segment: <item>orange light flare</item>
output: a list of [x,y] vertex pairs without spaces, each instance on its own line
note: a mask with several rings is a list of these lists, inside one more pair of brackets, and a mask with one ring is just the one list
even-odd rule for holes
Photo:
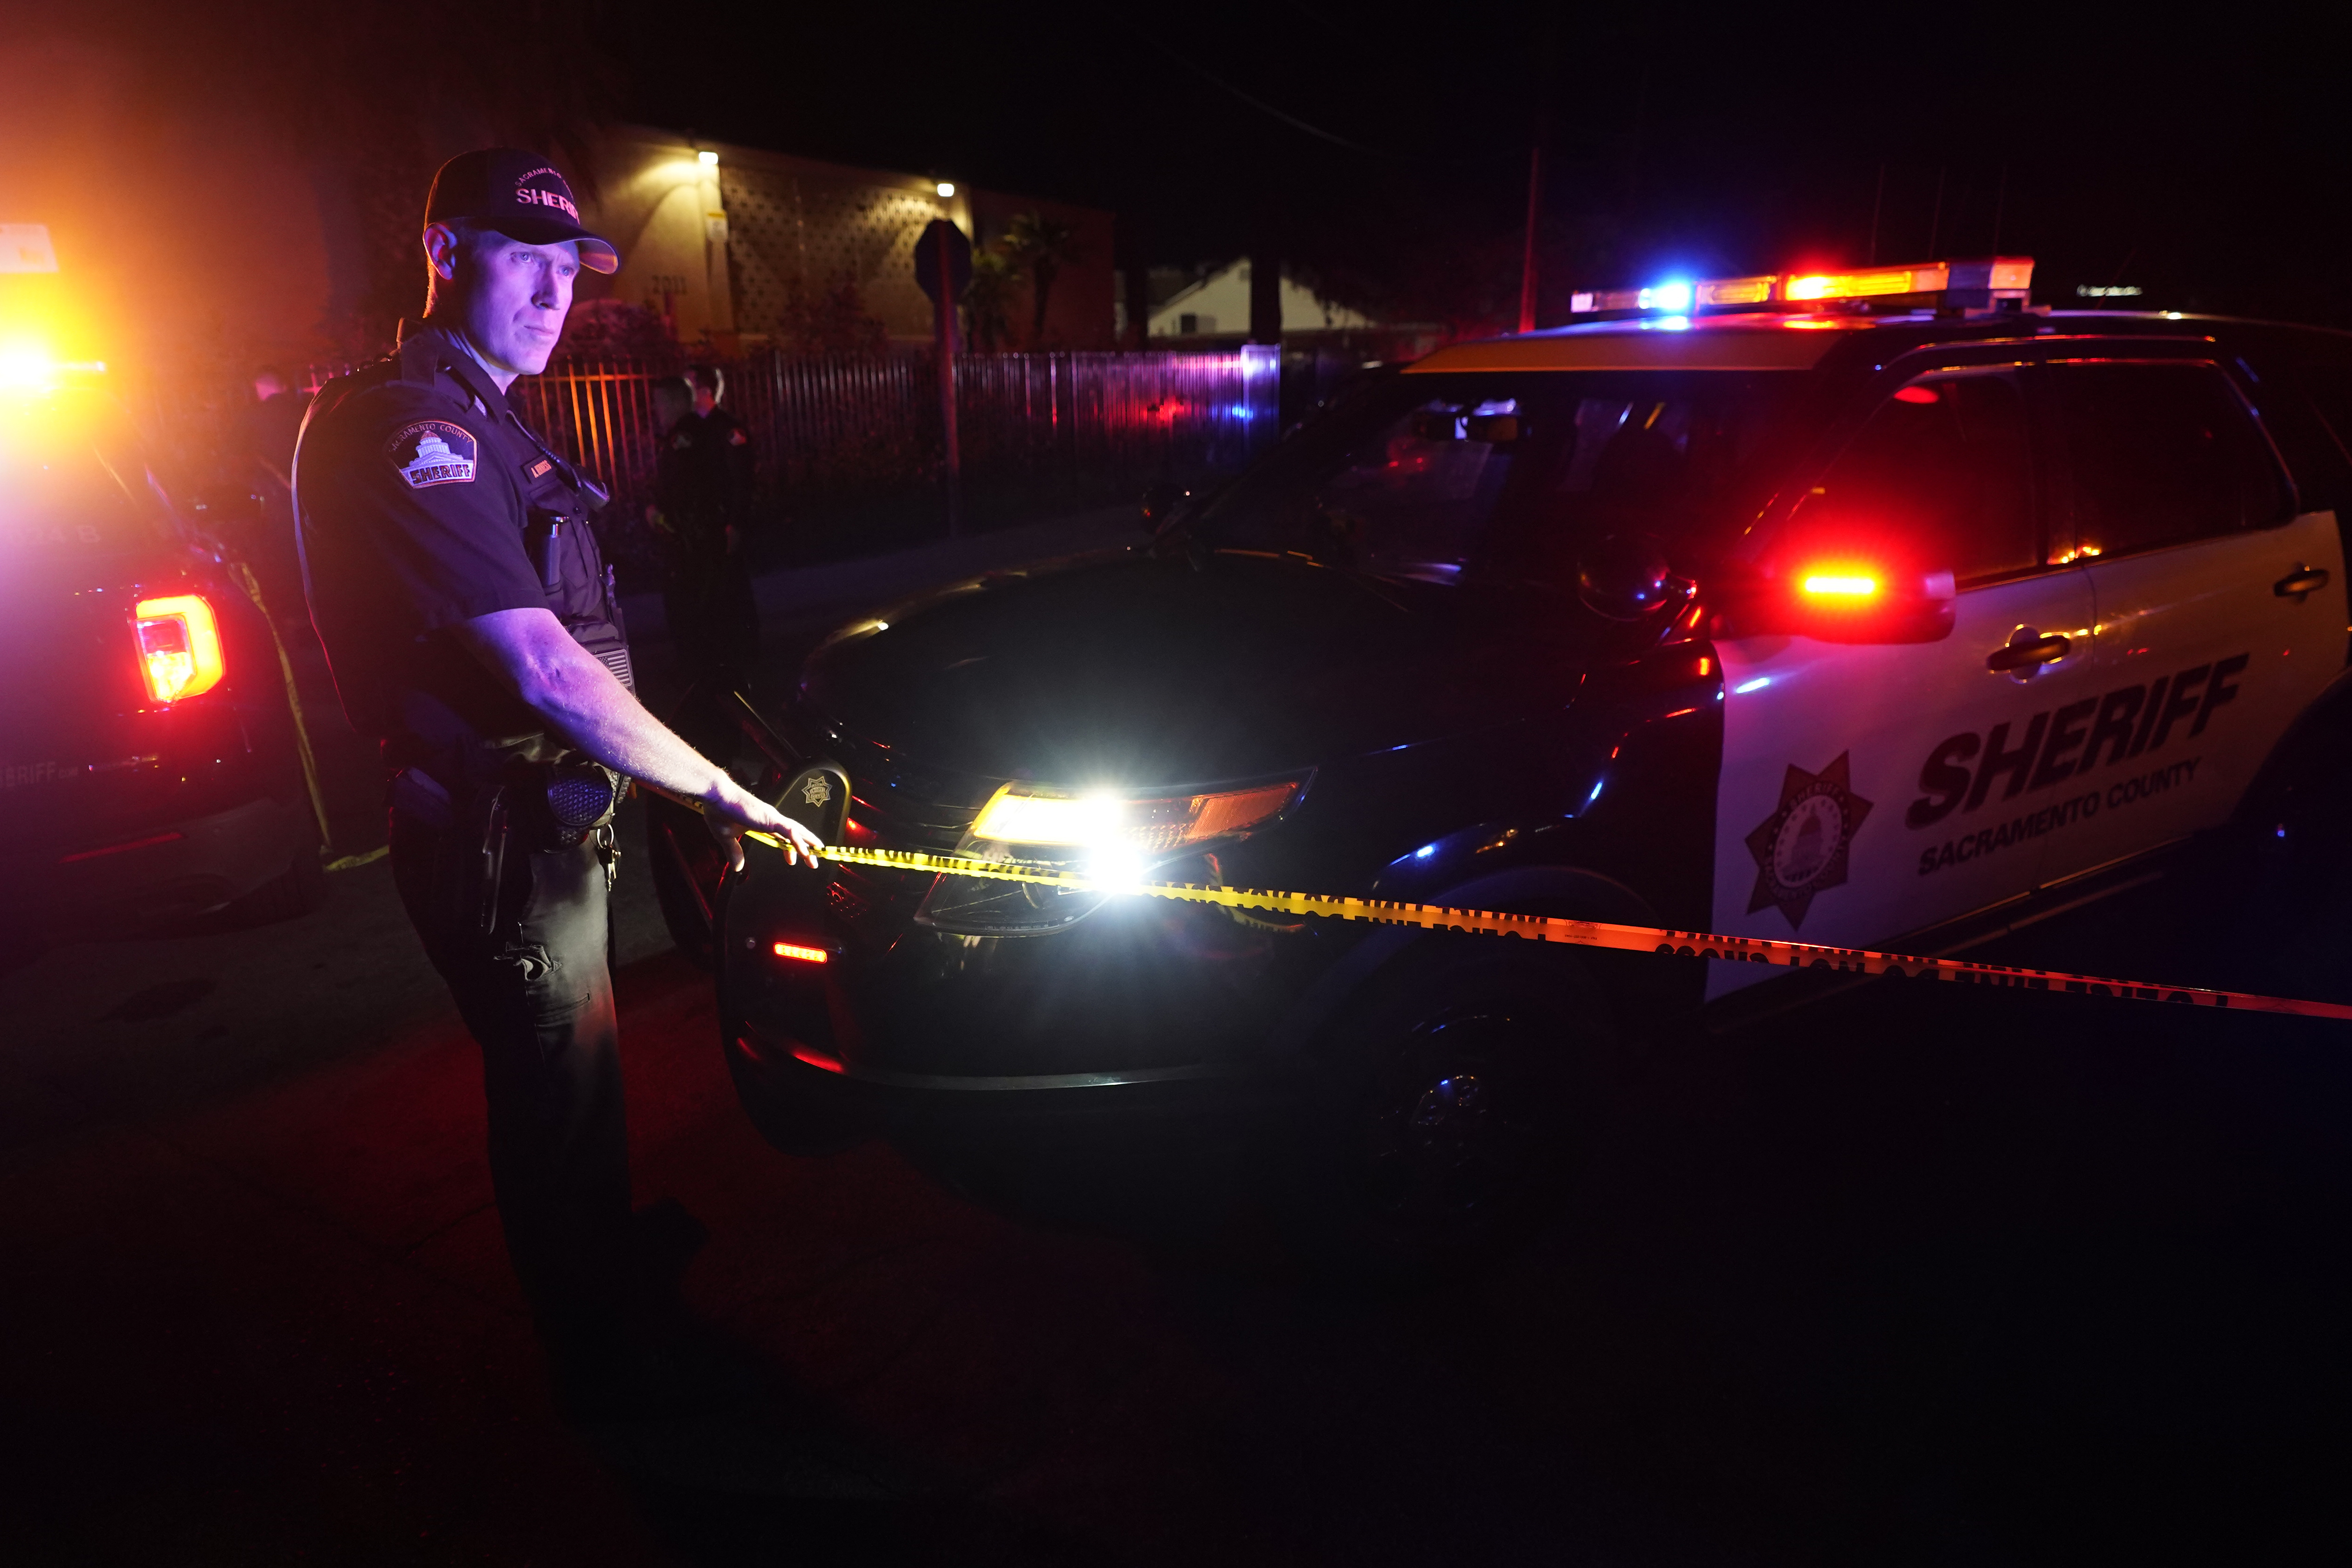
[[779,941],[772,944],[772,950],[776,957],[792,961],[821,965],[830,962],[830,953],[823,947]]
[[1814,570],[1800,579],[1803,591],[1816,598],[1858,603],[1874,598],[1882,587],[1877,577],[1865,570],[1843,567]]

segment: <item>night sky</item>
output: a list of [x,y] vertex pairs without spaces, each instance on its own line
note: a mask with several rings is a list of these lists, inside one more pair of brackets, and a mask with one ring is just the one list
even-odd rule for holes
[[159,0],[0,1],[0,39],[59,35],[140,62],[139,102],[252,106],[371,214],[371,246],[411,226],[417,191],[448,149],[492,137],[577,155],[592,119],[633,120],[740,143],[1106,207],[1118,214],[1122,264],[1203,265],[1272,251],[1336,298],[1386,316],[1479,329],[1516,319],[1529,141],[1544,146],[1544,319],[1561,319],[1570,287],[1646,282],[1675,272],[1740,274],[1870,259],[1890,262],[2001,251],[2035,256],[2039,299],[2072,305],[2077,286],[2138,285],[2144,304],[2352,325],[2352,99],[2344,87],[2352,26],[2263,7],[2000,9],[2000,20],[1881,21],[1930,8],[1809,6],[1553,8],[1508,1],[1349,9],[1328,0],[1217,0],[1181,6],[717,4],[662,9],[604,0],[476,0],[463,10],[244,0],[193,8]]
[[2253,9],[2194,26],[2122,6],[2076,24],[2021,11],[2000,25],[1958,21],[1908,31],[1841,23],[1775,25],[1796,11],[1750,6],[1736,23],[1682,9],[1439,5],[1365,13],[1291,0],[1129,10],[1099,7],[831,8],[712,10],[705,26],[632,36],[615,92],[622,113],[729,140],[1109,206],[1152,263],[1213,262],[1267,243],[1344,293],[1383,308],[1464,319],[1515,303],[1528,142],[1544,121],[1547,315],[1559,314],[1568,285],[1634,281],[1682,267],[1738,273],[1869,257],[1874,204],[1881,261],[2002,250],[2038,257],[2037,298],[2070,303],[2075,284],[2139,284],[2146,304],[2351,322],[2352,176],[2341,26],[2287,26]]

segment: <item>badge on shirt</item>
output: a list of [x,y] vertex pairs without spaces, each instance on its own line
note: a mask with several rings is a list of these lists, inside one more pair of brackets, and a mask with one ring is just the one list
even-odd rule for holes
[[427,420],[411,423],[395,434],[384,447],[387,458],[411,488],[424,488],[444,484],[474,482],[478,452],[476,438],[463,428],[446,422]]

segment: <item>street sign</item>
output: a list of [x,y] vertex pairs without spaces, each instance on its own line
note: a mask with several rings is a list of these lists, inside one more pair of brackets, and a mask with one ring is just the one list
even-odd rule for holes
[[931,220],[915,246],[913,259],[916,281],[935,304],[939,301],[941,272],[940,248],[943,242],[947,246],[947,265],[952,277],[954,295],[959,300],[969,288],[972,277],[972,249],[971,240],[961,230],[944,219]]

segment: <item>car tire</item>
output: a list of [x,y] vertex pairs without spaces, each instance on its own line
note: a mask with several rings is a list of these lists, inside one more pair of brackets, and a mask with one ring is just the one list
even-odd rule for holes
[[876,1133],[869,1118],[825,1085],[773,1081],[743,1061],[730,1042],[742,1027],[738,1020],[722,1019],[722,1044],[740,1102],[762,1139],[781,1153],[798,1157],[821,1157],[842,1153],[870,1140]]
[[226,912],[233,925],[259,925],[296,918],[315,910],[323,899],[326,875],[315,840],[306,833],[284,872],[230,904]]
[[1326,1032],[1278,1153],[1277,1204],[1296,1250],[1318,1270],[1364,1285],[1427,1285],[1475,1272],[1514,1251],[1551,1211],[1604,1117],[1623,1062],[1612,1011],[1580,956],[1563,951],[1501,952],[1487,939],[1455,936],[1426,942],[1377,977]]

